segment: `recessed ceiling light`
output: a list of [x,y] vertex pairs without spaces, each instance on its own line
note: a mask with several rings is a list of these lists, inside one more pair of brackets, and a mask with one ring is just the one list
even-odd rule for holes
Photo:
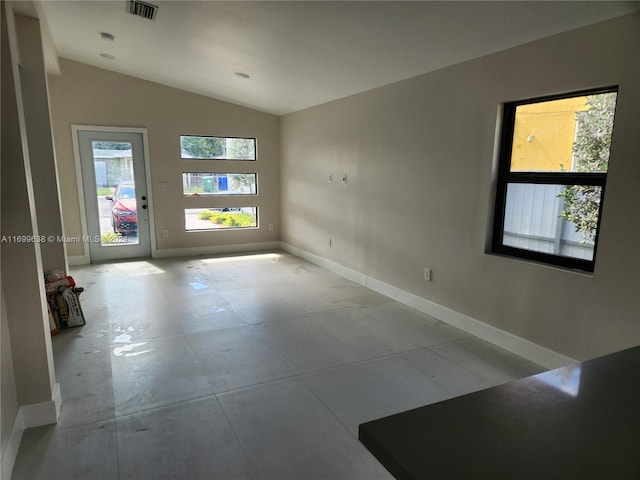
[[247,79],[251,77],[247,74],[242,72],[236,72],[235,75],[236,76],[240,78]]
[[106,53],[100,53],[100,56],[106,59],[111,60],[115,60],[116,58],[116,57],[110,54]]
[[107,41],[111,41],[111,42],[115,40],[115,36],[112,34],[105,32],[100,32],[100,35],[103,40]]

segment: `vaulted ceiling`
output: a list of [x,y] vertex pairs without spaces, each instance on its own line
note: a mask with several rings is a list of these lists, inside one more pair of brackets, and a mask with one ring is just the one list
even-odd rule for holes
[[[45,1],[36,4],[40,17],[46,19],[54,52],[62,57],[275,114],[292,112],[562,32],[640,10],[640,2],[595,1],[473,2],[409,2],[387,1],[363,2],[312,2],[174,1],[148,0],[158,7],[154,21],[129,14],[129,0],[106,1]],[[101,32],[112,34],[113,40],[101,38]],[[250,76],[243,79],[238,73]]]

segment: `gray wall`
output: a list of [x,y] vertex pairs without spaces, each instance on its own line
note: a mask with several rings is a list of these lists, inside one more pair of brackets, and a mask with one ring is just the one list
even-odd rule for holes
[[[158,250],[244,244],[277,241],[279,237],[279,180],[279,117],[72,61],[61,58],[61,76],[49,76],[49,90],[55,147],[59,172],[65,236],[82,236],[71,128],[72,124],[130,127],[143,127],[148,129],[149,151],[154,209],[150,212],[154,216]],[[184,198],[182,190],[182,171],[207,171],[206,168],[220,168],[227,172],[257,172],[259,180],[259,195],[249,206],[259,206],[260,228],[219,232],[184,232],[184,209],[215,206],[206,198]],[[216,162],[180,160],[180,134],[247,137],[257,137],[258,160],[254,162]],[[67,247],[69,256],[81,256],[84,252],[82,243],[69,243]],[[161,181],[168,184],[168,192],[160,192],[158,186]],[[231,207],[240,202],[248,199],[230,199]],[[169,230],[169,238],[161,236],[164,229]],[[274,224],[274,231],[268,231],[267,224]]]
[[[7,316],[4,303],[4,298],[2,298],[0,325],[0,360],[1,364],[0,385],[0,452],[5,453],[14,424],[18,414],[18,407],[13,364],[10,338],[7,320]],[[13,462],[1,457],[2,461],[0,465],[0,475],[6,470],[10,468],[5,464],[12,464]]]
[[[281,126],[282,240],[290,245],[335,262],[570,357],[585,359],[640,343],[639,256],[638,244],[640,236],[639,165],[640,64],[633,53],[640,49],[640,15],[633,15],[573,31],[282,117]],[[502,102],[613,84],[619,84],[618,105],[596,269],[592,276],[486,254],[486,247],[492,207],[498,113]],[[433,282],[423,281],[423,267],[433,268]],[[342,174],[348,174],[348,184],[341,183]],[[331,172],[333,184],[326,179]]]

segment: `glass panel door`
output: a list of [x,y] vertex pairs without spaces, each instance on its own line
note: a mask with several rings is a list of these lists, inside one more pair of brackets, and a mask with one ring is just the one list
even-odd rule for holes
[[138,133],[87,131],[78,131],[88,234],[88,247],[92,261],[150,256],[150,237],[148,217],[148,203],[144,167],[142,134]]
[[137,229],[137,205],[132,157],[132,145],[128,142],[116,142],[92,141],[92,153],[94,165],[96,184],[95,192],[99,210],[100,238],[101,246],[112,246],[124,244],[139,244]]

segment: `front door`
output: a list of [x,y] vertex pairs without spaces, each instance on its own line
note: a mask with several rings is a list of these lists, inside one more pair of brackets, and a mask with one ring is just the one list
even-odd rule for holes
[[82,175],[90,257],[92,262],[151,256],[149,218],[144,156],[144,146],[142,133],[103,131],[77,130]]

